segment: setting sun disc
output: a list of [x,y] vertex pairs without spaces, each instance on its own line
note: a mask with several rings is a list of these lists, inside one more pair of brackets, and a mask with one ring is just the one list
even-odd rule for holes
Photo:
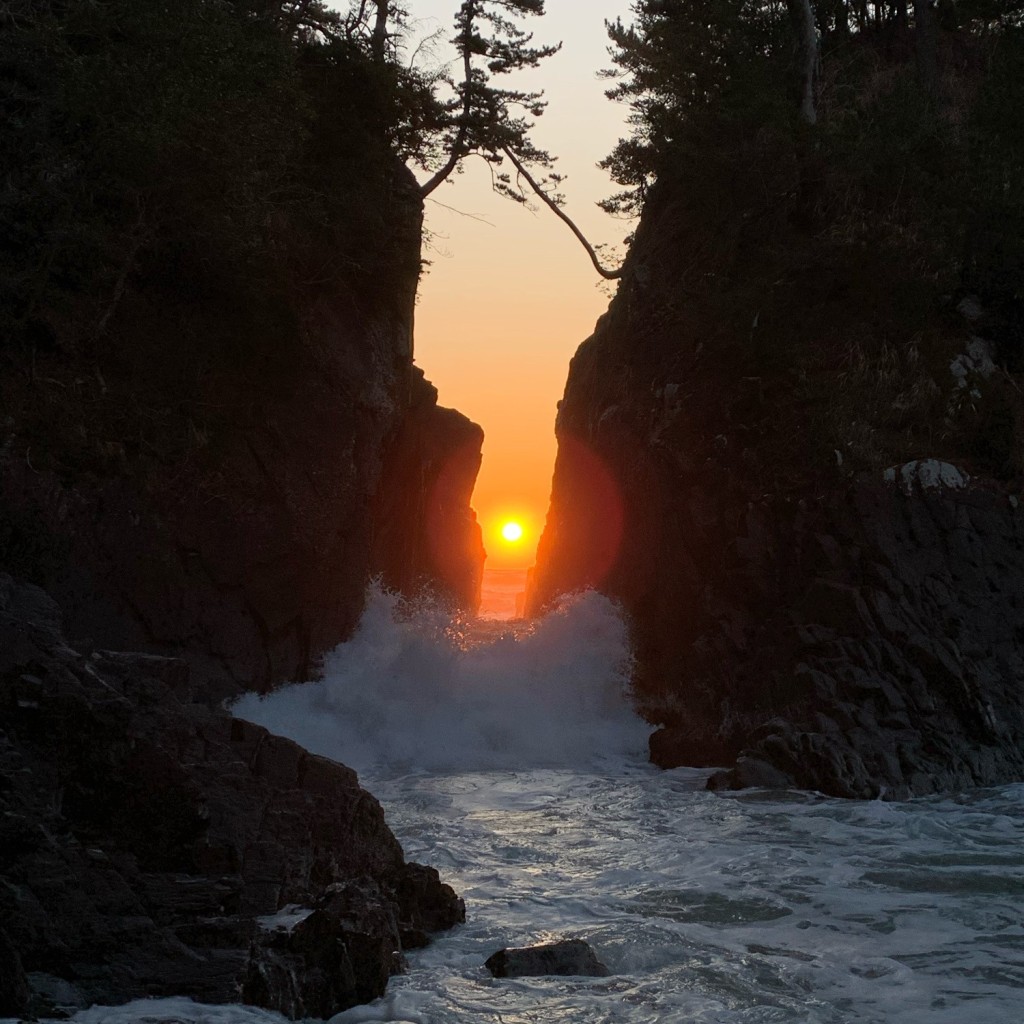
[[501,529],[501,534],[504,540],[511,542],[515,542],[521,539],[523,535],[523,528],[518,522],[510,521],[504,524]]

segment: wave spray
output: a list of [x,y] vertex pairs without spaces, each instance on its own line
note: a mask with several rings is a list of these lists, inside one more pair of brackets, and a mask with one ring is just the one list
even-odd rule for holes
[[361,622],[352,638],[325,656],[322,679],[285,687],[265,697],[246,695],[231,708],[234,714],[294,739],[308,749],[366,772],[374,768],[445,770],[504,769],[582,766],[604,757],[643,759],[649,727],[632,710],[629,691],[632,662],[627,629],[614,603],[593,591],[569,598],[556,610],[536,621],[516,624],[463,621],[429,603],[412,604],[372,586]]

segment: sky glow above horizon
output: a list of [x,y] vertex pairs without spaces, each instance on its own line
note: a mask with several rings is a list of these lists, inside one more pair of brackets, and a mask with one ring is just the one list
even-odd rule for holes
[[[549,210],[524,208],[492,193],[488,166],[479,158],[470,158],[463,169],[427,198],[424,256],[431,264],[422,280],[416,313],[415,361],[439,390],[439,404],[460,410],[484,428],[483,464],[473,497],[491,570],[531,566],[547,509],[555,453],[554,422],[572,355],[606,308],[613,290],[598,277],[580,244]],[[565,176],[566,210],[592,242],[617,248],[604,261],[615,264],[632,225],[604,214],[595,204],[618,188],[597,165],[625,132],[626,108],[607,99],[599,71],[611,65],[604,21],[630,17],[629,0],[548,0],[544,17],[522,19],[522,27],[535,33],[536,45],[563,41],[563,50],[533,71],[497,84],[545,92],[549,107],[532,133],[535,143],[558,157],[556,169]],[[445,45],[459,0],[409,0],[421,36],[442,30],[433,52],[418,58],[435,67],[449,58]],[[522,542],[511,544],[502,540],[501,527],[511,519],[523,526]]]

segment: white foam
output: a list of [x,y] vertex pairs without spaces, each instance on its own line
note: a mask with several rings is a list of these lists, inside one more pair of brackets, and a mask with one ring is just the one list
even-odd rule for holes
[[96,1006],[77,1012],[71,1019],[74,1024],[289,1024],[288,1019],[278,1013],[253,1007],[244,1007],[236,1005],[210,1005],[199,1003],[184,997],[137,999],[119,1006]]
[[369,591],[366,609],[355,635],[325,658],[322,680],[286,687],[265,698],[246,696],[232,707],[233,713],[293,739],[310,750],[364,771],[377,766],[430,769],[504,769],[583,765],[603,756],[643,756],[650,728],[632,711],[628,694],[632,664],[626,627],[614,603],[593,591],[566,600],[559,609],[532,624],[483,634],[428,604],[413,608],[375,587]]
[[275,914],[256,918],[261,929],[268,931],[281,931],[290,932],[313,913],[313,908],[302,907],[296,904],[288,904]]

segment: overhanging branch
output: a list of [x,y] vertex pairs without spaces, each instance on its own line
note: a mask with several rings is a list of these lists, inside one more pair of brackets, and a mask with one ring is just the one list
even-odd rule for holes
[[566,224],[586,251],[594,267],[600,276],[608,280],[615,280],[621,278],[623,273],[622,267],[612,270],[605,268],[601,263],[593,247],[573,221],[555,201],[544,190],[510,148],[504,146],[503,151],[516,169],[517,173],[526,180],[534,192],[556,216]]

